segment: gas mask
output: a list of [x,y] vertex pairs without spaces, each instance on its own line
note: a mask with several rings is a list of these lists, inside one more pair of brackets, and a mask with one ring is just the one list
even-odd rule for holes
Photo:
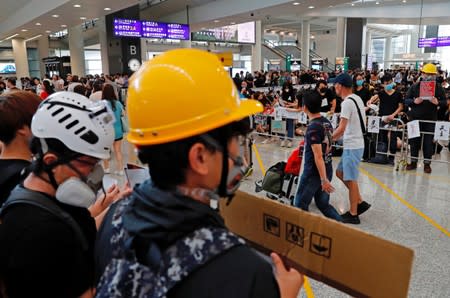
[[[100,164],[97,164],[92,171],[88,176],[72,177],[60,184],[57,188],[55,197],[59,201],[66,204],[73,206],[87,208],[95,202],[98,191],[102,188],[102,184],[104,173],[103,169]],[[68,164],[72,169],[78,173],[80,172]]]

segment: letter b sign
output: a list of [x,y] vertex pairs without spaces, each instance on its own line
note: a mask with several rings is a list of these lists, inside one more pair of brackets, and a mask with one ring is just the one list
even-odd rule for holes
[[129,49],[130,47],[130,54],[132,55],[136,55],[137,53],[137,49],[135,45],[130,45]]

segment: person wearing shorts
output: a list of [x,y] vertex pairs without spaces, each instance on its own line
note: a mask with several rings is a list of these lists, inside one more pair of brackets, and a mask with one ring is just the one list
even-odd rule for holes
[[361,123],[359,113],[363,118],[365,114],[364,104],[361,98],[352,92],[352,81],[351,76],[345,73],[338,76],[335,81],[335,87],[337,95],[345,100],[341,104],[340,124],[333,134],[333,140],[339,140],[343,135],[343,154],[336,171],[336,175],[345,185],[349,191],[350,210],[341,216],[344,223],[356,224],[360,224],[359,216],[370,208],[370,204],[362,200],[357,182],[359,174],[359,164],[363,156],[364,148],[363,128]]

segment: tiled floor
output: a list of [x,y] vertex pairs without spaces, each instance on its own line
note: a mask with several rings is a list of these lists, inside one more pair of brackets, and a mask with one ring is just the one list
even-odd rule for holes
[[[369,233],[411,248],[415,253],[412,279],[410,284],[409,297],[434,297],[439,298],[450,297],[450,238],[448,232],[450,228],[450,166],[445,163],[432,163],[433,173],[429,175],[423,173],[422,165],[414,172],[395,171],[394,167],[362,163],[362,171],[359,178],[359,182],[361,193],[364,199],[372,204],[372,208],[365,214],[361,216],[362,224],[356,227]],[[287,159],[292,149],[281,148],[274,144],[261,144],[262,138],[257,137],[255,142],[262,159],[263,165],[266,169],[277,162]],[[332,182],[336,189],[331,198],[332,204],[342,213],[348,210],[347,190],[341,182],[334,178]],[[349,296],[319,282],[310,279],[311,286],[315,297],[349,297]],[[254,182],[262,177],[262,173],[253,151],[254,174],[244,182],[240,189],[254,194]],[[377,180],[417,209],[445,231],[444,232],[409,208],[373,180]],[[135,155],[130,145],[124,144],[125,154],[131,160],[135,160]],[[439,158],[446,161],[450,154],[445,148]],[[320,214],[313,202],[309,211]],[[124,177],[114,177],[123,183]],[[306,297],[304,290],[298,297]],[[339,158],[335,158],[333,164],[337,165]],[[263,192],[256,195],[264,196]]]

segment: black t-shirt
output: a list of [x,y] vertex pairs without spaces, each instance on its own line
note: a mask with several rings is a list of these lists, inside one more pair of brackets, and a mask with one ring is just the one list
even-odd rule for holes
[[371,93],[370,92],[367,88],[364,87],[359,91],[355,89],[354,92],[354,94],[358,95],[362,100],[364,104],[365,105],[366,105],[368,101],[369,101],[371,97]]
[[88,242],[89,246],[88,250],[83,252],[78,239],[70,226],[42,208],[26,204],[11,206],[2,219],[0,226],[0,278],[4,281],[9,297],[78,297],[94,285],[94,245],[96,234],[95,222],[87,209],[67,205],[59,202],[55,198],[47,197],[72,216],[74,220],[78,223]]
[[[412,120],[437,120],[438,113],[437,112],[439,107],[435,105],[428,100],[424,100],[421,104],[416,104],[412,102],[409,105],[408,117]],[[420,82],[411,86],[408,90],[406,95],[406,99],[411,101],[420,96]],[[446,102],[445,93],[443,89],[440,84],[436,84],[435,93],[435,97],[438,99],[440,108],[445,107]]]
[[21,182],[21,173],[23,169],[27,167],[30,163],[29,161],[17,159],[0,159],[0,172],[2,176],[0,178],[0,206],[5,202],[8,197],[10,193],[15,187],[17,185]]
[[332,174],[332,162],[331,145],[332,138],[333,128],[329,120],[324,117],[320,117],[312,120],[309,124],[306,131],[305,136],[304,159],[304,170],[303,174],[309,176],[319,176],[319,172],[315,163],[314,155],[312,149],[312,145],[321,143],[322,147],[323,158],[328,176]]
[[378,95],[380,100],[379,113],[380,116],[387,116],[392,114],[397,110],[400,103],[404,103],[402,97],[400,93],[396,91],[390,95],[388,94],[384,91],[383,91]]
[[336,99],[336,96],[332,90],[328,89],[327,90],[324,96],[317,91],[321,97],[322,102],[321,111],[319,112],[329,112],[331,109],[332,105],[332,101]]

